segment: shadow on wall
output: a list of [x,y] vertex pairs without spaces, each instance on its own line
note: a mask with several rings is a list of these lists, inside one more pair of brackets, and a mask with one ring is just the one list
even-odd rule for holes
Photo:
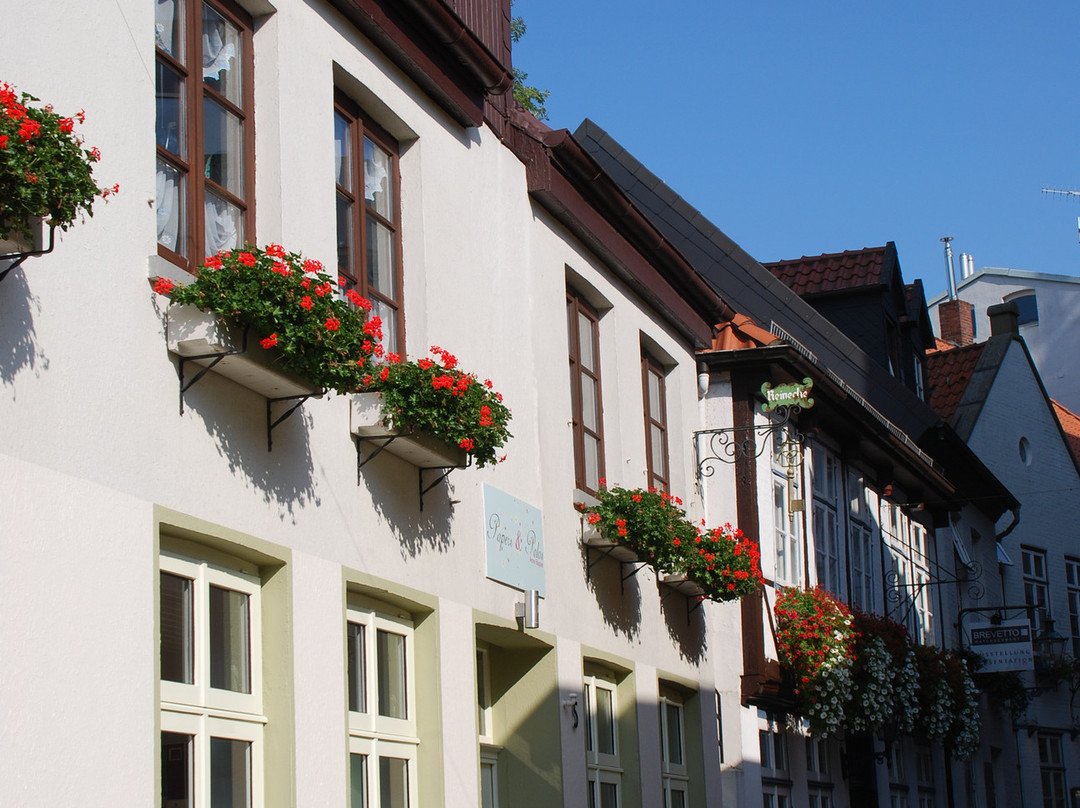
[[707,639],[703,603],[694,596],[686,596],[660,585],[661,608],[669,635],[676,644],[683,659],[694,664],[699,664],[704,660],[707,649]]
[[[314,487],[314,473],[309,436],[313,418],[304,408],[320,403],[312,399],[279,424],[272,432],[273,450],[267,450],[267,430],[266,399],[212,373],[208,373],[184,393],[184,410],[201,418],[209,435],[214,439],[220,456],[226,460],[231,471],[245,478],[262,493],[264,502],[280,509],[280,520],[295,519],[296,511],[303,506],[321,504]],[[274,418],[281,414],[275,405]],[[178,361],[172,356],[174,368]]]
[[638,635],[641,627],[641,594],[639,576],[634,570],[644,566],[641,562],[625,563],[608,558],[600,558],[597,552],[582,546],[582,570],[593,593],[605,624],[618,634],[633,638]]
[[[397,536],[403,557],[415,558],[424,550],[445,553],[453,546],[450,527],[453,519],[454,477],[460,470],[453,471],[445,480],[439,481],[439,470],[421,470],[409,462],[384,451],[366,464],[360,472],[360,484],[367,488],[376,512]],[[376,448],[370,442],[360,441],[359,447],[365,458]],[[422,509],[420,488],[431,486],[422,496]]]
[[[34,325],[34,313],[40,311],[40,304],[32,294],[26,280],[23,268],[19,267],[8,274],[0,286],[0,378],[5,386],[12,387],[12,398],[15,399],[14,382],[18,374],[27,368],[37,373],[48,370],[49,361],[36,343]],[[4,269],[5,262],[0,262],[0,272]]]

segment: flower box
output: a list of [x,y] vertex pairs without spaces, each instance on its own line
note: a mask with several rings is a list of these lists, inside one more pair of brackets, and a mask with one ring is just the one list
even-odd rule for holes
[[369,392],[353,394],[350,415],[350,432],[356,436],[379,444],[389,452],[420,468],[455,468],[466,467],[467,455],[464,449],[451,446],[424,432],[410,433],[383,425],[381,409],[382,394]]
[[270,399],[319,394],[320,390],[305,380],[283,370],[277,365],[280,354],[275,348],[265,349],[260,345],[261,336],[250,330],[245,336],[245,327],[220,319],[213,313],[203,311],[192,305],[171,305],[168,311],[167,340],[169,352],[205,367],[213,364],[212,371]]
[[599,530],[582,517],[581,521],[582,529],[582,544],[589,549],[600,551],[604,557],[609,557],[621,563],[633,563],[639,561],[635,552],[626,546],[602,536]]
[[43,228],[43,219],[34,217],[28,220],[28,224],[33,236],[29,239],[22,233],[10,227],[0,228],[0,230],[9,230],[8,239],[0,239],[0,257],[12,256],[42,251],[44,247]]
[[687,597],[700,597],[706,594],[702,586],[692,579],[688,578],[686,573],[661,573],[658,579],[659,583]]

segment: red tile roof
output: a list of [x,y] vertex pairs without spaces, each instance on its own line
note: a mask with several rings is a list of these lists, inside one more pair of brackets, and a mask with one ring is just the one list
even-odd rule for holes
[[763,264],[775,277],[801,296],[852,288],[883,284],[883,270],[887,246],[863,249]]
[[1059,421],[1066,435],[1071,450],[1077,462],[1080,463],[1080,416],[1078,416],[1056,401],[1053,401],[1054,408]]
[[712,345],[712,350],[736,350],[746,348],[762,347],[780,339],[756,324],[744,314],[736,313],[731,320],[717,324],[717,332]]
[[971,378],[981,356],[984,344],[980,343],[958,348],[942,349],[939,340],[939,349],[933,352],[927,353],[927,368],[930,390],[930,406],[947,421],[951,420],[962,400]]

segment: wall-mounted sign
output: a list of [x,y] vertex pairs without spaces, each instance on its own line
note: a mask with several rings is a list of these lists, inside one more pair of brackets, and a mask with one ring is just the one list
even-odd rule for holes
[[545,597],[544,553],[541,510],[486,483],[483,487],[486,537],[486,573],[489,578],[522,590],[535,589]]
[[802,409],[808,409],[814,406],[814,400],[810,395],[813,384],[812,378],[806,377],[801,384],[797,383],[782,384],[774,387],[768,382],[762,384],[761,391],[766,400],[762,408],[762,412],[770,412],[779,407],[798,407]]
[[1031,670],[1034,668],[1031,627],[1027,619],[1002,621],[999,625],[984,623],[973,625],[970,630],[970,649],[983,657],[986,662],[979,672],[1001,672]]

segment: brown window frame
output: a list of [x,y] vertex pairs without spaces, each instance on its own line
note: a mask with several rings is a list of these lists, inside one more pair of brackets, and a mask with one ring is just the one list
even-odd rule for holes
[[[644,427],[645,431],[646,465],[648,487],[666,491],[670,491],[670,459],[668,438],[666,388],[666,370],[653,356],[644,351],[641,356]],[[657,459],[654,455],[653,448],[652,433],[654,428],[660,430],[663,456],[663,475],[657,471]],[[651,375],[655,376],[659,384],[660,413],[653,413],[650,401],[649,379]]]
[[[346,124],[352,163],[350,167],[352,190],[335,181],[335,202],[344,198],[350,206],[349,219],[355,237],[347,267],[341,260],[341,233],[338,233],[337,269],[340,275],[346,279],[346,286],[353,288],[362,296],[396,313],[392,345],[397,353],[404,356],[405,337],[401,226],[400,183],[400,143],[378,125],[356,104],[340,93],[335,93],[335,132],[338,118],[343,119]],[[368,204],[359,189],[364,185],[364,143],[365,137],[389,155],[393,221],[380,214]],[[369,281],[368,261],[367,226],[369,217],[392,232],[393,268],[393,295],[377,289]]]
[[[602,382],[600,375],[599,330],[599,313],[575,291],[568,288],[566,292],[572,410],[572,420],[576,487],[587,493],[595,494],[597,489],[586,478],[585,451],[585,438],[588,433],[597,440],[597,478],[602,481],[605,477],[603,425]],[[587,429],[584,424],[582,385],[582,375],[595,380],[597,393],[597,430]],[[594,372],[581,364],[581,343],[580,314],[591,323],[590,335],[596,368]]]
[[[183,154],[177,154],[158,143],[156,147],[156,157],[183,175],[184,187],[180,209],[182,237],[177,251],[158,242],[158,254],[191,273],[203,263],[205,248],[205,198],[208,189],[242,210],[243,233],[237,246],[255,242],[255,158],[253,22],[249,14],[230,0],[187,0],[182,6],[181,20],[182,60],[156,45],[155,76],[160,75],[163,66],[179,76],[181,87],[181,107],[180,122],[183,129]],[[241,78],[240,107],[233,103],[199,76],[202,66],[202,10],[206,5],[239,28],[241,49],[240,74]],[[205,176],[205,171],[195,170],[200,160],[205,162],[204,107],[207,100],[212,100],[239,119],[242,130],[241,149],[242,199]],[[156,87],[156,100],[164,98]]]

